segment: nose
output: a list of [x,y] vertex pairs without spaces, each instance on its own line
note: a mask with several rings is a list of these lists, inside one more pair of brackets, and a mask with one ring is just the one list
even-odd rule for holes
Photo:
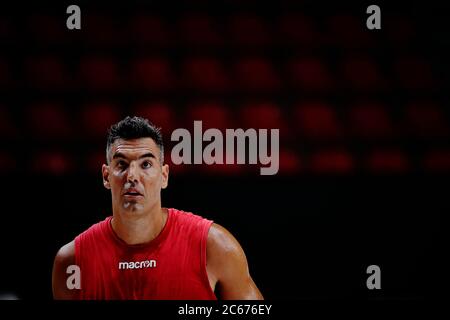
[[136,181],[137,183],[137,178],[138,174],[137,170],[138,170],[137,166],[135,162],[131,162],[128,169],[127,180],[127,181],[135,183]]

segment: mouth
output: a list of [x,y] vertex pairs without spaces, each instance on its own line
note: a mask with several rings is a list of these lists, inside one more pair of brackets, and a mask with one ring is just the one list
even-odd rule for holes
[[131,197],[142,197],[142,194],[137,191],[133,190],[129,190],[123,194],[124,196]]

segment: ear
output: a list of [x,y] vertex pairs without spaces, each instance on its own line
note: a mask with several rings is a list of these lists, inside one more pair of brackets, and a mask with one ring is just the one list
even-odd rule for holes
[[102,170],[103,184],[106,189],[111,189],[110,183],[109,180],[109,171],[110,167],[105,164],[102,165]]
[[170,165],[166,164],[162,166],[162,189],[163,189],[167,188],[168,184],[169,176],[169,166]]

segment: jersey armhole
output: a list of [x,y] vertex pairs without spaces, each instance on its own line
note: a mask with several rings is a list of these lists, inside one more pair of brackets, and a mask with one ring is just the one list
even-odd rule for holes
[[209,220],[205,223],[202,231],[201,242],[200,267],[200,268],[203,280],[207,286],[208,289],[211,296],[211,299],[215,299],[216,300],[217,298],[214,292],[211,287],[208,276],[207,271],[207,240],[209,232],[210,229],[213,223],[213,221]]
[[80,280],[81,288],[79,289],[74,289],[72,290],[76,290],[75,298],[76,300],[80,300],[82,299],[83,281],[83,276],[82,271],[83,269],[80,262],[81,246],[81,237],[79,234],[74,240],[75,246],[75,265],[79,267],[80,271]]

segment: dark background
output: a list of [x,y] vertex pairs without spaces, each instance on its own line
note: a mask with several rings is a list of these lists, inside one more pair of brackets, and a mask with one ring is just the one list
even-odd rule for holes
[[[167,149],[166,160],[170,162],[170,132],[178,126],[192,130],[194,119],[203,120],[204,127],[231,128],[280,128],[280,172],[275,176],[259,176],[259,166],[172,166],[169,188],[162,193],[163,205],[193,212],[223,225],[235,235],[246,252],[252,276],[266,298],[279,299],[365,298],[411,299],[441,296],[445,290],[447,245],[448,181],[450,171],[448,77],[449,38],[446,25],[448,6],[427,3],[327,3],[315,1],[232,1],[216,2],[197,0],[186,2],[129,2],[91,5],[80,2],[82,30],[66,29],[66,7],[72,3],[2,6],[0,13],[0,174],[1,182],[0,251],[0,293],[12,294],[21,299],[51,299],[51,269],[57,249],[94,223],[111,214],[109,195],[102,185],[100,170],[104,155],[106,128],[126,115],[141,114],[163,127]],[[371,4],[381,6],[382,30],[366,29],[366,7]],[[373,263],[381,267],[381,291],[368,291],[366,268]]]

